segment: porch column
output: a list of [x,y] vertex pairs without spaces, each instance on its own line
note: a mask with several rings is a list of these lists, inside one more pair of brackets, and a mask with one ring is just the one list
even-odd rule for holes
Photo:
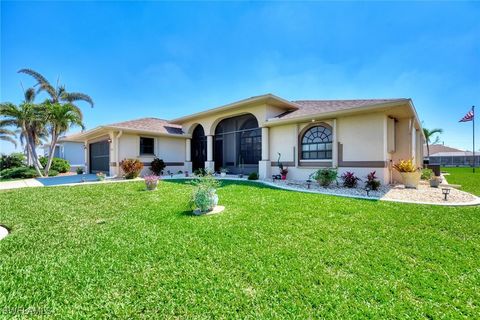
[[188,171],[190,174],[192,171],[191,152],[191,139],[187,138],[185,141],[185,158],[184,167],[184,171]]
[[271,166],[269,144],[269,128],[267,127],[262,127],[261,130],[261,142],[262,146],[261,155],[261,161],[259,161],[259,175],[260,179],[266,179],[270,177],[271,173]]
[[337,128],[337,124],[336,119],[333,119],[333,128],[332,151],[332,167],[338,167],[338,141]]
[[214,172],[215,168],[215,165],[213,159],[213,135],[207,135],[207,160],[205,163],[205,170],[207,170],[211,172]]
[[87,175],[89,172],[89,161],[88,146],[87,141],[84,141],[84,171]]
[[187,162],[191,162],[191,139],[186,139],[185,144],[186,147],[185,152],[186,156],[185,157],[185,161]]
[[261,129],[261,133],[262,155],[262,161],[268,161],[269,159],[269,128],[267,127],[262,127]]

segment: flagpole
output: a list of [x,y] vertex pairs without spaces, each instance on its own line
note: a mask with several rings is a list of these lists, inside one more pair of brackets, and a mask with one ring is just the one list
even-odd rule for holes
[[472,123],[473,121],[473,173],[475,173],[475,163],[476,165],[475,156],[475,110],[474,112],[475,106],[472,106],[473,119]]

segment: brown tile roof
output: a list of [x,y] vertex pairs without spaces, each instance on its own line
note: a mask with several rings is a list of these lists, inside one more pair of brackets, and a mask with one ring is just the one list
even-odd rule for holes
[[104,127],[113,127],[121,129],[126,129],[144,131],[149,131],[157,133],[170,134],[183,134],[182,128],[180,125],[172,124],[166,120],[155,118],[142,118],[139,119],[122,122],[107,125]]
[[399,98],[401,99],[378,99],[344,100],[297,100],[292,102],[298,105],[299,109],[283,113],[275,118],[281,119],[288,119],[311,115],[352,109],[380,104],[405,100],[409,99]]
[[[458,149],[447,146],[440,144],[429,145],[430,155],[431,156],[435,155],[433,154],[442,153],[446,153],[465,152],[462,150]],[[425,144],[424,147],[424,156],[427,156],[427,149]]]

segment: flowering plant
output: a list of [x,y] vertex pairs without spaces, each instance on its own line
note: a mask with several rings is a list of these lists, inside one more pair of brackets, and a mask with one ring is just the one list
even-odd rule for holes
[[137,159],[125,159],[120,162],[120,166],[124,173],[125,178],[128,179],[133,179],[138,177],[140,173],[143,168],[143,163],[141,162]]
[[158,183],[160,179],[160,177],[155,175],[147,175],[149,176],[145,176],[144,178],[147,189],[148,190],[155,190],[157,187]]
[[101,181],[105,180],[106,174],[102,172],[97,172],[99,173],[96,173],[97,180]]

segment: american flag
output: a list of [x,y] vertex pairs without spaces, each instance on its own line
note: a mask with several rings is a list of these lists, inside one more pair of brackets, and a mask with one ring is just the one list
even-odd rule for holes
[[472,107],[472,111],[471,109],[461,120],[458,121],[461,122],[465,122],[472,121],[474,118],[474,112]]

